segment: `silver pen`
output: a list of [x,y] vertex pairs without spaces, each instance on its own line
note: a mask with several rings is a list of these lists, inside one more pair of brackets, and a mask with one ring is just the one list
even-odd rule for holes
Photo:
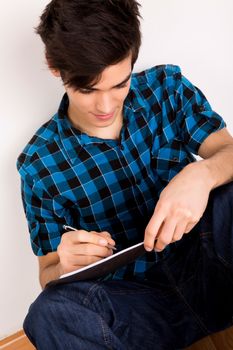
[[[77,231],[77,229],[67,225],[63,225],[63,227],[66,231],[67,230]],[[109,244],[107,244],[107,247],[110,249],[117,250],[117,248]]]

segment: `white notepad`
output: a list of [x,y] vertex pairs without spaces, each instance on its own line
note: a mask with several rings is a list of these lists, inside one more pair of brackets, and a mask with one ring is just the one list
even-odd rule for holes
[[137,258],[145,253],[146,251],[144,247],[144,241],[137,244],[122,250],[108,257],[102,259],[96,262],[82,268],[66,274],[62,275],[59,279],[49,282],[46,287],[53,285],[67,283],[76,281],[93,279],[101,277],[113,272],[119,268],[132,262]]

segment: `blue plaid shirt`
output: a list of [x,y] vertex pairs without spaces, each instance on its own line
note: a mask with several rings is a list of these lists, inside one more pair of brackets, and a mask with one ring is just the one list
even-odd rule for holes
[[[208,135],[226,126],[222,118],[213,110],[202,92],[183,76],[179,67],[174,65],[159,65],[132,75],[130,90],[124,102],[123,113],[124,120],[119,139],[115,140],[92,137],[74,128],[67,117],[67,110],[69,102],[67,94],[63,96],[58,112],[36,132],[17,159],[17,167],[21,177],[22,200],[28,224],[33,252],[39,256],[56,251],[64,231],[63,224],[88,231],[108,231],[116,242],[118,251],[144,240],[145,229],[152,215],[160,194],[169,181],[189,163],[197,160],[193,155],[198,153],[198,148]],[[108,278],[117,279],[125,279],[134,276],[144,279],[148,270],[158,261],[160,253],[148,252],[135,261],[119,269]],[[170,251],[168,246],[165,251]]]

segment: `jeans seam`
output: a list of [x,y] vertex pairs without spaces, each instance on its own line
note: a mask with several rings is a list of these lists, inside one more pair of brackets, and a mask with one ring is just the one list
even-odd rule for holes
[[[96,313],[100,322],[101,327],[102,331],[103,337],[104,342],[108,348],[108,349],[112,350],[111,344],[112,342],[111,335],[107,327],[105,327],[104,321],[102,317],[97,313]],[[101,281],[100,281],[91,286],[91,288],[89,288],[88,292],[84,300],[83,299],[83,304],[89,307],[93,292],[100,287],[101,283]]]
[[218,259],[220,260],[220,261],[225,267],[230,268],[232,267],[232,264],[231,264],[224,259],[221,255],[217,254],[216,254]]
[[[95,284],[89,288],[89,289],[87,294],[83,300],[80,300],[80,305],[83,305],[87,307],[90,305],[90,301],[88,300],[89,296],[89,295],[93,290],[95,288],[100,284]],[[75,301],[74,298],[72,298],[65,293],[63,293],[63,291],[58,290],[58,294],[59,294],[63,297],[68,299],[69,300],[73,302]]]
[[206,334],[209,334],[209,332],[208,330],[203,323],[199,317],[191,307],[187,301],[186,300],[184,296],[181,292],[176,283],[165,261],[164,267],[166,272],[167,272],[168,276],[168,277],[173,285],[174,285],[174,289],[176,292],[182,299],[186,306],[190,311],[198,323],[202,331],[206,332]]
[[[216,252],[216,248],[215,251],[217,257],[224,266],[231,269],[232,268],[232,264],[230,263],[221,256],[220,254]],[[203,237],[213,235],[213,232],[211,231],[207,231],[199,234]]]
[[93,292],[93,290],[97,289],[97,286],[98,288],[100,283],[95,283],[95,284],[91,286],[91,289],[90,287],[86,296],[83,301],[83,304],[87,306],[90,304],[90,294],[94,293]]
[[105,326],[103,318],[99,315],[98,316],[100,317],[98,317],[100,321],[100,323],[102,330],[103,334],[103,338],[105,343],[108,348],[108,349],[112,349],[111,344],[111,335],[109,331],[108,333],[108,328],[106,327]]
[[151,290],[136,290],[135,292],[135,290],[124,288],[126,289],[122,288],[124,289],[111,290],[110,293],[113,294],[129,294],[131,291],[131,294],[136,294],[134,293],[139,294],[137,293],[142,294],[147,294],[151,293]]
[[[107,327],[105,327],[103,318],[97,313],[96,312],[97,317],[100,321],[100,323],[102,331],[104,341],[109,350],[112,350],[111,343],[111,335],[108,331]],[[97,289],[97,287],[102,283],[98,282],[100,283],[96,283],[90,287],[86,296],[83,300],[82,304],[87,307],[91,304],[90,302],[91,296],[89,295],[93,293],[93,290]],[[72,301],[74,301],[73,299],[66,296],[66,298]]]
[[[121,292],[123,293],[118,293],[118,291],[114,292],[114,291],[109,292],[114,295],[130,295],[126,293],[128,292],[127,291]],[[165,293],[164,292],[162,296],[165,297],[169,296],[170,295],[174,294],[174,290],[173,289],[169,291]],[[145,295],[153,293],[153,289],[154,290],[156,289],[156,285],[154,288],[152,285],[151,290],[152,291],[137,293],[135,294],[145,294]],[[131,293],[134,294],[136,293]]]
[[194,317],[197,321],[202,330],[202,331],[206,332],[206,336],[207,335],[210,333],[200,318],[192,308],[186,300],[184,296],[178,287],[176,287],[176,290],[179,295],[180,296],[187,307],[193,315]]

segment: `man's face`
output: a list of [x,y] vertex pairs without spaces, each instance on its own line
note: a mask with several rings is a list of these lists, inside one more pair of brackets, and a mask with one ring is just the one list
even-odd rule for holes
[[[90,134],[100,131],[100,128],[105,128],[115,124],[122,118],[123,103],[129,91],[130,86],[132,69],[131,62],[131,54],[129,57],[117,64],[107,67],[103,72],[101,76],[101,80],[89,90],[84,89],[76,91],[69,87],[65,86],[65,89],[69,98],[69,104],[68,115],[74,126],[83,131]],[[105,116],[110,114],[110,117]]]

